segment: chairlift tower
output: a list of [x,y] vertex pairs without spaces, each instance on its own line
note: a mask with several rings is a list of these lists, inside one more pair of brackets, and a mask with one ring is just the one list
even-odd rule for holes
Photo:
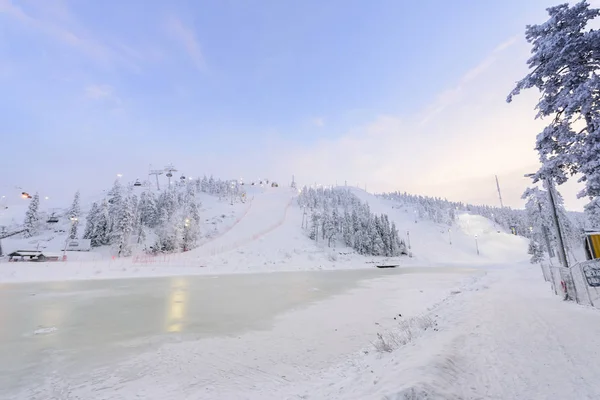
[[160,190],[159,181],[158,176],[163,174],[165,172],[162,170],[150,170],[149,172],[149,176],[154,175],[156,176],[156,180],[157,190]]
[[297,187],[295,180],[295,176],[293,174],[292,177],[291,188],[296,189]]
[[169,186],[170,188],[171,183],[171,179],[173,176],[173,172],[177,172],[178,171],[174,166],[173,164],[168,164],[164,169],[165,173],[166,171],[166,175],[168,178]]

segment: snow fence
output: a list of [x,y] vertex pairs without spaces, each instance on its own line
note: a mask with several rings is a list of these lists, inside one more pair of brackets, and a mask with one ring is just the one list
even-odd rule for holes
[[551,283],[553,291],[558,295],[562,296],[566,300],[570,300],[582,304],[600,308],[600,261],[599,259],[578,263],[569,268],[559,267],[542,264],[542,271],[545,280]]

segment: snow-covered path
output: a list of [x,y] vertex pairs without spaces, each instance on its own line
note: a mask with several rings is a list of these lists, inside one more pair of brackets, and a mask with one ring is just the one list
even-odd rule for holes
[[339,367],[323,372],[319,378],[313,380],[314,386],[296,387],[287,392],[287,396],[319,393],[321,398],[338,399],[473,399],[600,399],[600,360],[600,311],[563,301],[553,294],[543,281],[539,269],[528,264],[508,269],[490,271],[486,277],[466,286],[440,303],[431,313],[438,323],[438,331],[429,331],[413,342],[390,354],[365,356],[346,367]]
[[463,311],[466,317],[462,326],[463,333],[453,340],[452,351],[464,360],[456,374],[461,391],[465,395],[488,398],[517,399],[553,398],[592,399],[600,398],[600,359],[600,312],[562,301],[551,293],[541,280],[540,272],[528,267],[526,271],[513,269],[507,273],[491,274],[489,288],[475,294]]

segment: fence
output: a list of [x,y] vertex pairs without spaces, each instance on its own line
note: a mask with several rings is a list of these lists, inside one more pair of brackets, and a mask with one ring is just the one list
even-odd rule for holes
[[566,300],[575,301],[580,304],[589,305],[600,308],[600,260],[589,260],[589,261],[578,263],[569,268],[550,266],[542,264],[542,271],[545,280],[550,282],[552,286],[552,290],[558,295],[562,296]]

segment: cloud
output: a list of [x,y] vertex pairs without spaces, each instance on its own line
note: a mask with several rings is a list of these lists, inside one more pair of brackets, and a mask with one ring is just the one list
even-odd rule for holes
[[138,73],[141,69],[139,65],[141,61],[156,60],[156,50],[154,46],[138,45],[134,46],[139,50],[134,53],[123,38],[116,39],[112,42],[103,40],[86,29],[86,24],[81,22],[69,8],[67,2],[63,0],[47,0],[43,1],[25,0],[19,2],[20,6],[11,0],[0,0],[0,15],[8,16],[11,20],[32,31],[53,39],[58,43],[68,46],[102,67],[111,68],[116,66],[123,67]]
[[86,87],[84,91],[85,91],[85,96],[90,99],[96,100],[109,98],[113,97],[114,90],[111,86],[107,85],[91,84]]
[[[511,38],[491,52],[483,61],[464,75],[453,88],[442,92],[417,115],[383,114],[363,126],[358,126],[337,139],[322,139],[310,145],[301,146],[297,143],[287,145],[292,150],[278,158],[277,163],[287,166],[286,173],[294,173],[299,181],[331,183],[347,181],[379,192],[398,190],[419,194],[447,197],[456,200],[493,204],[498,203],[494,177],[497,173],[502,182],[505,205],[522,206],[521,194],[530,182],[522,177],[524,173],[538,169],[538,156],[534,149],[536,135],[542,128],[545,122],[534,119],[537,94],[533,92],[524,93],[508,105],[505,99],[517,80],[526,74],[529,46],[524,42]],[[576,189],[565,186],[563,194],[568,207],[578,209],[582,204],[575,199]]]
[[433,103],[426,109],[421,118],[421,124],[425,124],[450,105],[459,101],[464,93],[464,89],[468,84],[487,71],[490,67],[496,63],[498,59],[503,53],[517,42],[519,38],[518,36],[513,36],[499,45],[482,61],[476,66],[465,73],[462,77],[459,82],[454,88],[441,92]]
[[89,56],[102,61],[107,61],[110,57],[110,50],[106,47],[88,38],[86,34],[81,30],[78,32],[72,29],[66,28],[68,24],[74,25],[74,21],[68,15],[63,3],[60,21],[56,21],[56,8],[47,8],[49,7],[36,8],[39,15],[33,16],[16,5],[10,0],[0,0],[0,12],[19,22],[23,25],[59,40],[61,42],[75,48]]
[[187,26],[178,18],[172,15],[166,22],[166,28],[171,37],[180,43],[196,67],[201,70],[205,70],[206,66],[203,54],[199,43],[196,38],[193,30]]
[[311,121],[314,126],[319,127],[324,127],[325,125],[325,119],[322,117],[315,117],[317,118],[313,118],[312,121]]

